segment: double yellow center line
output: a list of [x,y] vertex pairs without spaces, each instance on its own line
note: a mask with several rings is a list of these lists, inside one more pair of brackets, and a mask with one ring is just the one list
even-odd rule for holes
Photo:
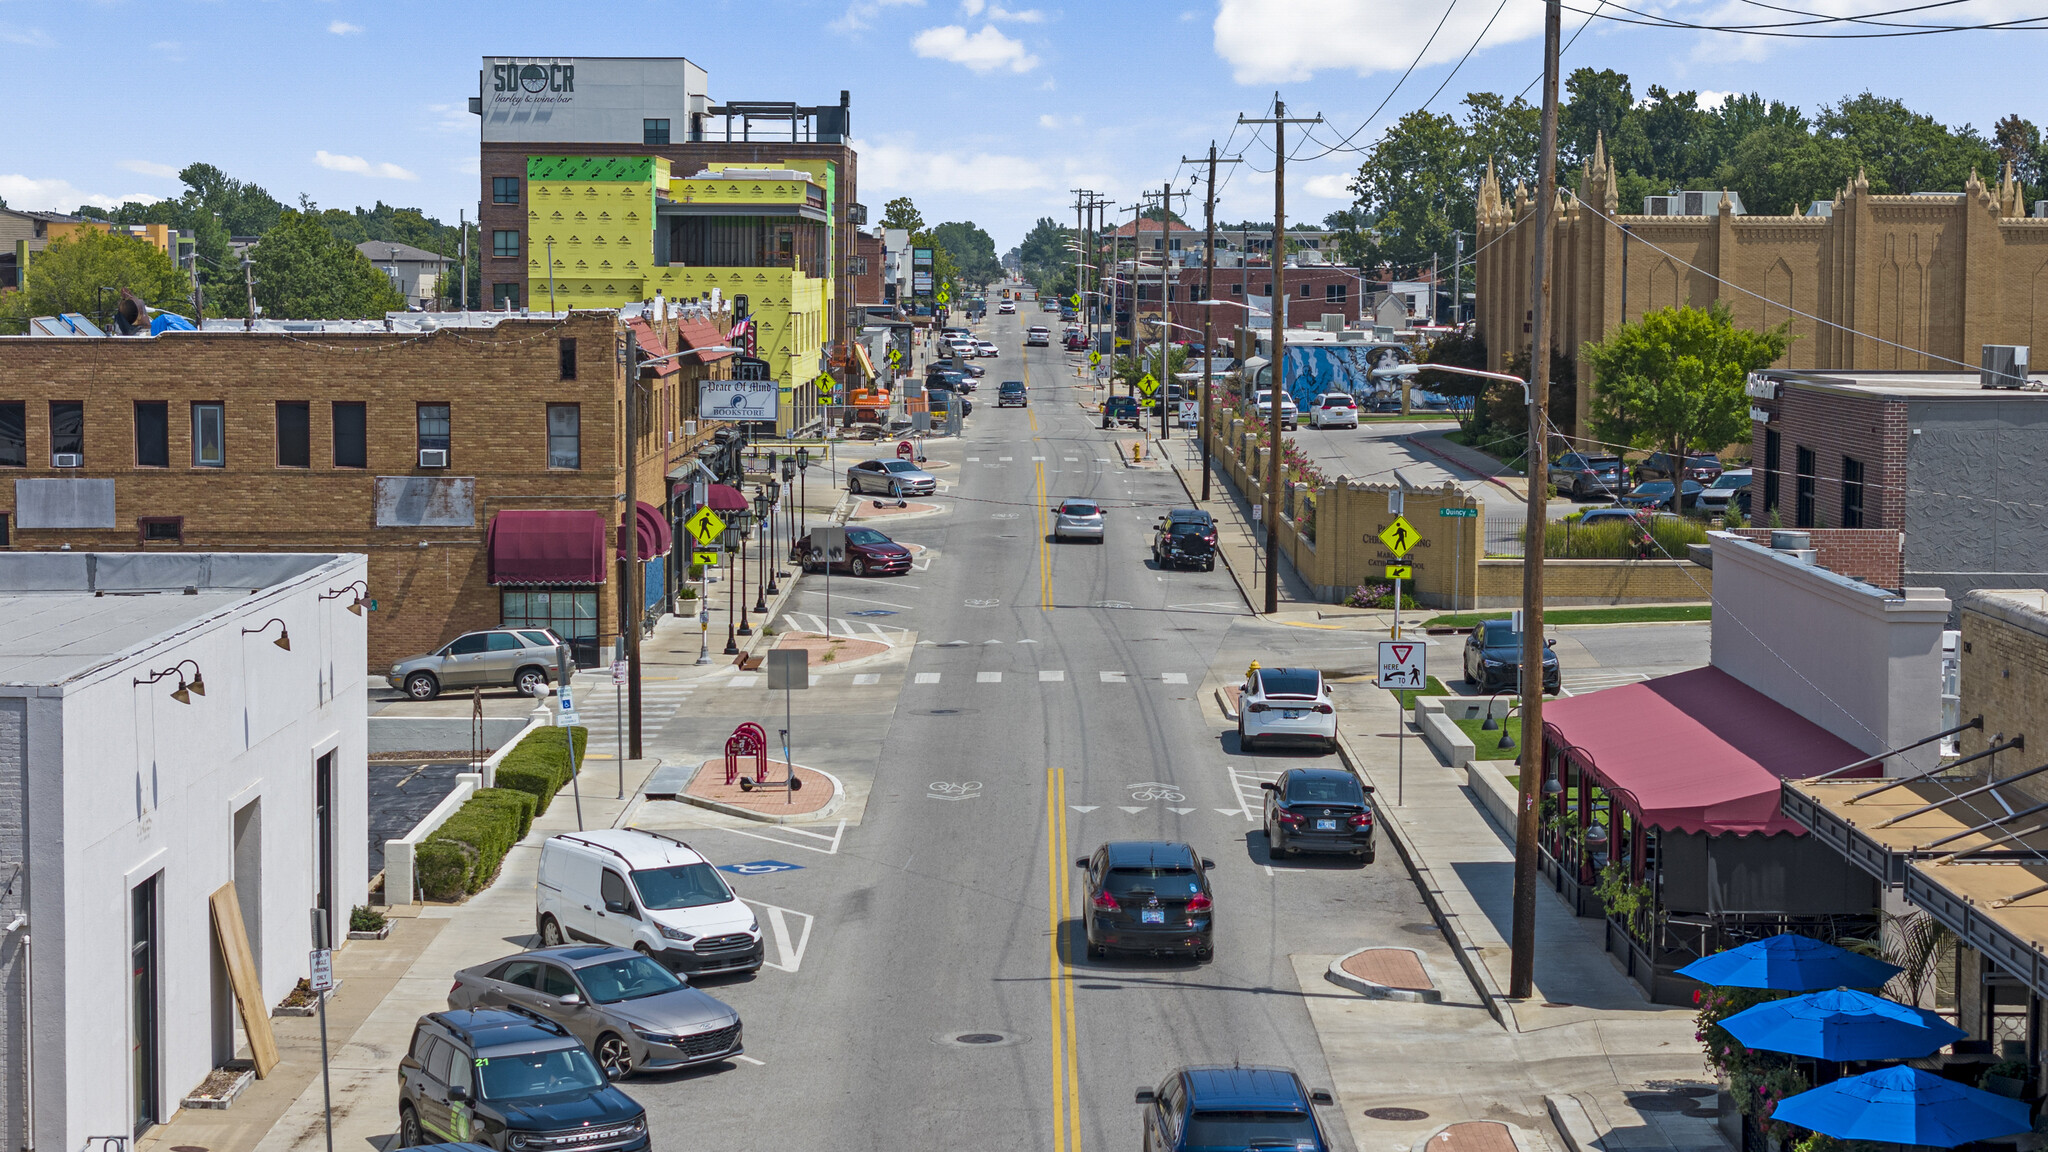
[[1056,767],[1047,769],[1046,841],[1047,845],[1049,924],[1049,971],[1054,1129],[1053,1152],[1080,1152],[1082,1147],[1073,987],[1061,950],[1061,931],[1071,896],[1073,861],[1069,859],[1064,816],[1066,788],[1063,770]]

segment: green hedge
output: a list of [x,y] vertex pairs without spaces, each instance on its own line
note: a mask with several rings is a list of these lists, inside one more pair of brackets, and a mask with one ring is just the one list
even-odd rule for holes
[[427,899],[451,902],[481,890],[496,875],[506,853],[530,828],[535,809],[535,799],[527,792],[506,788],[480,789],[439,828],[415,849],[416,874]]
[[[517,790],[532,795],[536,802],[535,815],[545,814],[552,799],[569,781],[570,766],[566,743],[553,730],[530,735],[507,753],[497,769],[495,781],[499,789]],[[569,730],[573,734],[578,764],[583,760],[588,733],[585,727],[576,727]]]

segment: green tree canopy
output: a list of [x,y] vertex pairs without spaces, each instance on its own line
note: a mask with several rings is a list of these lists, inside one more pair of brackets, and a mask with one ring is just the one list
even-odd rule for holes
[[1048,217],[1040,217],[1019,246],[1019,255],[1024,277],[1046,294],[1063,296],[1072,293],[1074,281],[1074,255],[1067,247],[1075,233]]
[[72,312],[84,313],[104,325],[119,300],[117,289],[128,288],[155,309],[191,316],[190,279],[167,254],[142,238],[85,230],[56,240],[30,258],[26,291],[0,293],[0,331],[23,334],[29,317]]
[[1751,429],[1744,384],[1747,373],[1765,368],[1785,354],[1789,322],[1761,332],[1737,328],[1725,303],[1717,301],[1710,309],[1668,308],[1646,313],[1639,321],[1621,325],[1604,341],[1585,344],[1584,352],[1594,371],[1590,425],[1595,437],[1610,443],[1662,448],[1674,452],[1713,451],[1748,439]]
[[1001,278],[1002,272],[991,236],[970,221],[941,223],[932,229],[931,234],[935,246],[943,248],[957,269],[959,275],[970,285],[981,286]]
[[272,318],[313,319],[374,318],[404,307],[404,299],[381,272],[351,244],[336,237],[314,216],[288,209],[252,252],[257,300],[265,315]]
[[915,233],[924,231],[924,221],[910,197],[904,196],[890,200],[886,205],[880,222],[884,228],[905,230]]

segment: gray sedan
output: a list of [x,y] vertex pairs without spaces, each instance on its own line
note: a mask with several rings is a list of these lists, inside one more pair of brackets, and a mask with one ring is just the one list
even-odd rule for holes
[[900,459],[876,459],[850,466],[846,472],[848,491],[854,495],[875,494],[897,497],[931,495],[936,489],[936,477],[918,467],[913,461]]
[[1083,499],[1068,499],[1062,501],[1054,511],[1053,537],[1056,542],[1070,538],[1091,539],[1098,543],[1103,543],[1105,531],[1104,515],[1101,505],[1095,501]]
[[526,1010],[561,1024],[587,1047],[609,1079],[618,1080],[637,1070],[666,1070],[727,1060],[743,1053],[741,1019],[731,1007],[686,983],[682,977],[640,952],[606,946],[574,945],[535,950],[461,971],[447,998],[451,1009],[494,1007]]

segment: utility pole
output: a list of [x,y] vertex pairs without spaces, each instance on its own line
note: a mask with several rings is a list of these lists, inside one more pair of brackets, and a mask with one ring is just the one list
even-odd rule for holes
[[636,335],[629,326],[626,333],[624,429],[625,452],[624,507],[620,520],[621,554],[619,565],[621,623],[628,667],[627,702],[628,708],[629,758],[636,760],[642,757],[642,704],[640,650],[640,622],[644,595],[638,581],[637,446],[638,429],[636,415],[641,357]]
[[1454,229],[1454,287],[1451,323],[1454,328],[1462,323],[1462,259],[1463,243],[1461,230]]
[[1321,117],[1288,119],[1285,104],[1276,93],[1273,119],[1250,119],[1240,116],[1238,123],[1248,125],[1271,124],[1275,130],[1274,208],[1272,269],[1273,277],[1270,324],[1272,349],[1270,365],[1272,387],[1269,417],[1269,463],[1265,497],[1266,555],[1264,611],[1270,614],[1278,611],[1278,495],[1282,477],[1283,446],[1281,420],[1285,380],[1284,372],[1286,283],[1285,278],[1285,126],[1290,123],[1314,124],[1323,122]]
[[1543,770],[1543,540],[1547,517],[1547,484],[1540,482],[1542,463],[1548,457],[1544,408],[1551,375],[1547,307],[1550,291],[1550,220],[1556,201],[1556,159],[1561,16],[1560,0],[1546,0],[1542,113],[1531,275],[1531,362],[1525,459],[1529,462],[1526,525],[1534,543],[1525,549],[1521,681],[1522,741],[1512,909],[1510,998],[1526,998],[1532,994],[1538,857],[1539,804]]
[[[1213,139],[1207,155],[1208,179],[1205,209],[1204,368],[1200,426],[1202,469],[1201,501],[1206,502],[1211,498],[1211,479],[1212,467],[1209,442],[1213,424],[1212,404],[1214,340],[1213,317],[1214,304],[1216,173],[1217,164],[1243,162],[1238,159],[1219,159]],[[1183,157],[1182,164],[1200,162]]]
[[1184,199],[1190,193],[1174,193],[1170,181],[1162,185],[1160,200],[1163,215],[1161,221],[1162,227],[1160,277],[1160,328],[1159,332],[1160,372],[1158,400],[1160,439],[1170,439],[1166,383],[1171,377],[1169,359],[1169,338],[1168,330],[1171,325],[1169,303],[1169,271],[1171,244],[1172,203],[1176,195]]
[[253,327],[253,322],[257,315],[257,309],[254,295],[253,262],[246,248],[242,255],[242,267],[245,274],[245,287],[247,295],[249,326]]
[[467,285],[467,266],[468,239],[466,217],[466,210],[459,210],[459,226],[460,230],[458,283],[459,289],[459,310],[468,312]]

